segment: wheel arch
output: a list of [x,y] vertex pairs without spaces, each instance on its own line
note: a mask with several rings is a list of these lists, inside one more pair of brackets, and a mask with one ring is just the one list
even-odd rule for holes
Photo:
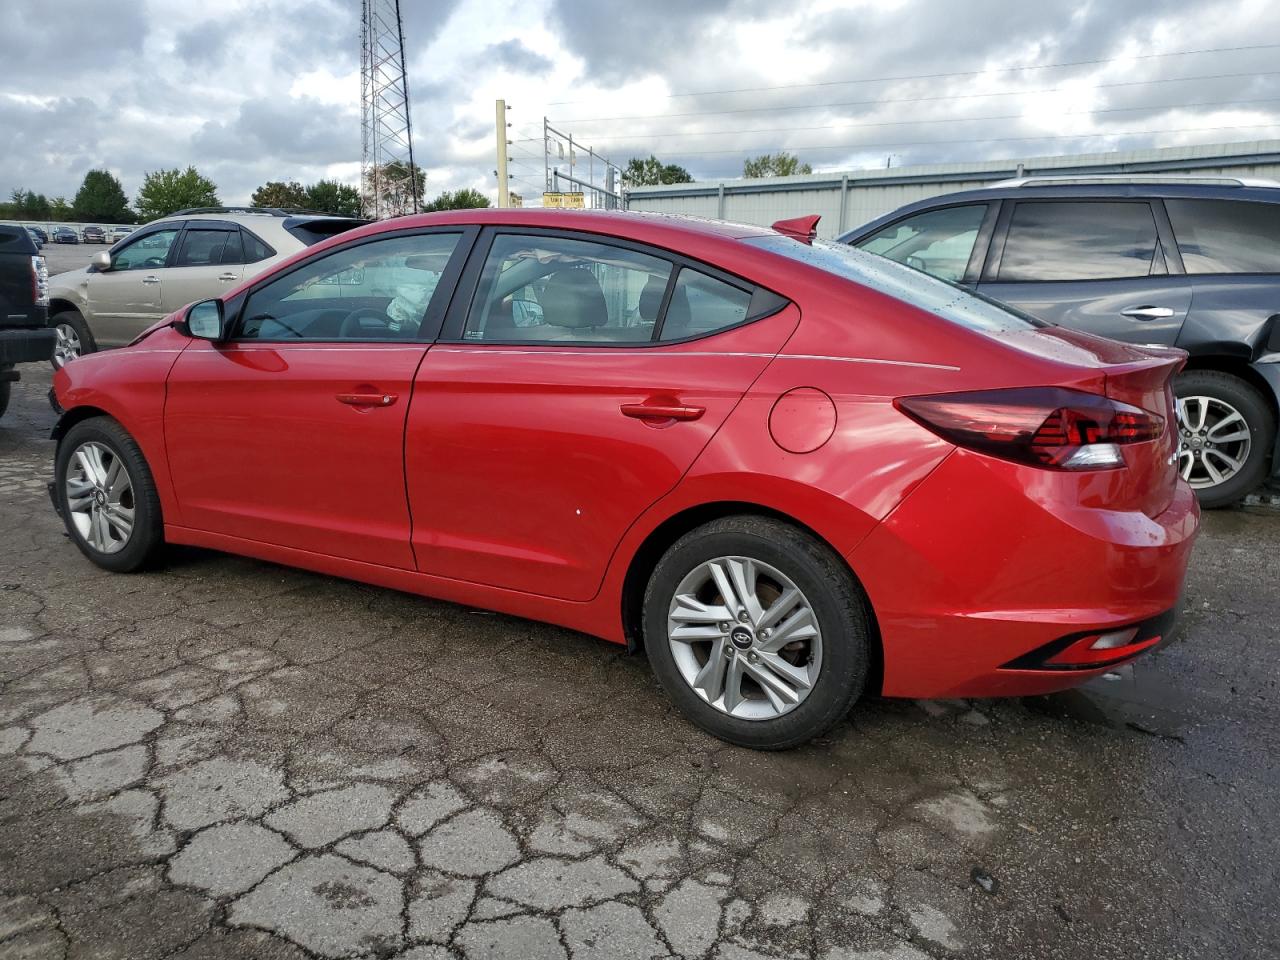
[[49,438],[59,443],[67,432],[77,424],[85,420],[100,416],[106,417],[117,423],[121,422],[107,410],[91,405],[80,405],[67,410],[61,415],[52,430]]
[[74,312],[84,319],[84,313],[79,304],[69,299],[58,297],[54,297],[49,300],[48,307],[48,313],[50,320],[58,314],[65,312]]
[[1182,372],[1213,371],[1235,376],[1260,391],[1276,417],[1280,421],[1280,400],[1277,396],[1276,387],[1257,371],[1247,358],[1216,354],[1208,355],[1191,355]]
[[739,500],[703,502],[678,511],[658,524],[639,545],[629,560],[621,591],[621,621],[628,651],[634,653],[643,648],[642,618],[644,593],[651,573],[662,555],[685,534],[706,523],[729,516],[755,516],[771,518],[794,526],[829,548],[856,583],[863,596],[868,628],[870,661],[868,665],[866,688],[869,693],[878,694],[883,683],[883,647],[876,615],[861,579],[841,554],[828,540],[806,523],[781,511],[754,502]]

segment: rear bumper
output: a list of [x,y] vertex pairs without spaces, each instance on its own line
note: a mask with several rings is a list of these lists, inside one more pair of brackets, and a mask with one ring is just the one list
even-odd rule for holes
[[0,329],[0,365],[45,361],[49,360],[52,356],[56,340],[56,332],[46,327]]
[[1159,644],[1140,644],[1117,650],[1118,657],[1066,668],[1045,662],[1058,650],[1087,635],[1140,627],[1140,637],[1164,636],[1179,601],[1200,515],[1192,489],[1179,482],[1170,505],[1154,519],[1136,511],[1110,511],[1069,503],[1045,504],[1020,485],[1022,470],[958,450],[847,557],[864,584],[876,614],[884,650],[884,695],[923,698],[1034,695],[1073,687]]

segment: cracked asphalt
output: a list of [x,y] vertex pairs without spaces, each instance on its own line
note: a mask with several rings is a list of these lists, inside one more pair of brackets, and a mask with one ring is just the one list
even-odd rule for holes
[[52,456],[47,371],[28,364],[0,430],[0,958],[402,957],[407,958],[822,958],[826,959],[1278,957],[1280,773],[1278,510],[1251,508],[1207,515],[1193,564],[1179,641],[1085,692],[1031,701],[865,702],[827,738],[786,754],[759,754],[725,745],[691,728],[662,697],[643,658],[559,629],[211,552],[173,549],[164,568],[125,578],[94,569],[65,537],[43,491]]

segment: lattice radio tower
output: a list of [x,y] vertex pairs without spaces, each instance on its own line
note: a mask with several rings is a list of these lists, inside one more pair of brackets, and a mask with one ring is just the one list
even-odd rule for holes
[[[362,130],[361,196],[365,214],[376,219],[418,211],[420,203],[418,179],[414,162],[402,23],[399,0],[362,0],[361,42]],[[388,164],[399,164],[409,172],[406,182],[397,181],[403,189],[389,189],[384,173]]]

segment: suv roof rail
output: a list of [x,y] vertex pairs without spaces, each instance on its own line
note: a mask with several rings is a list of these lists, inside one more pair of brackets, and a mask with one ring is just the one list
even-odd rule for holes
[[198,207],[179,210],[168,216],[176,216],[210,214],[258,214],[282,217],[302,215],[319,216],[337,216],[337,215],[305,208],[292,208],[241,206],[216,206],[214,207]]
[[1003,180],[987,186],[993,188],[1057,185],[1125,184],[1171,184],[1246,187],[1280,187],[1280,181],[1264,178],[1234,177],[1215,175],[1145,174],[1078,174],[1055,175],[1027,176]]

